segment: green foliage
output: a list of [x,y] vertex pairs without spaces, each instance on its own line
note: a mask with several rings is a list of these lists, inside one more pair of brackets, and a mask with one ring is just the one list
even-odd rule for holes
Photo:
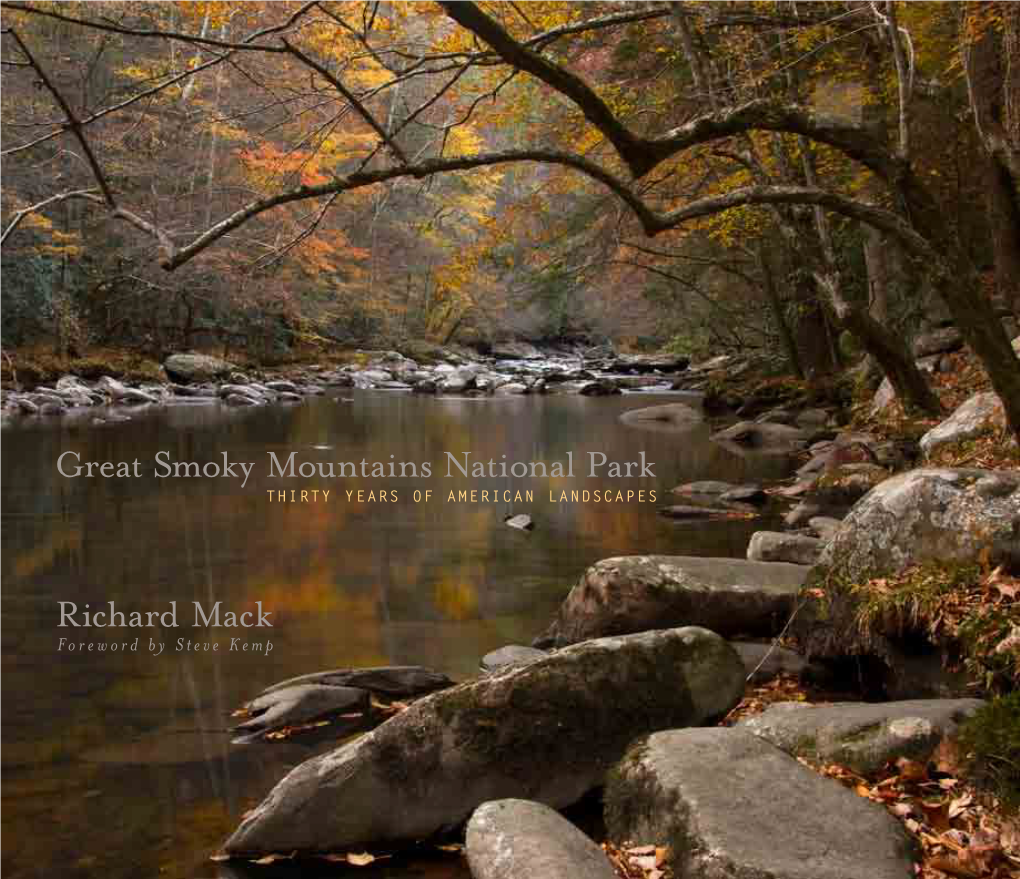
[[960,743],[966,750],[974,770],[992,784],[997,794],[1008,807],[1014,809],[1020,808],[1020,690],[1005,696],[997,697],[981,708],[960,726]]

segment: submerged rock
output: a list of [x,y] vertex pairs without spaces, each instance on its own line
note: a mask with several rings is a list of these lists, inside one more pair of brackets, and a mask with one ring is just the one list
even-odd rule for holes
[[602,849],[566,819],[543,804],[519,799],[503,799],[486,803],[477,808],[467,825],[465,851],[473,879],[598,879],[616,879],[616,873]]
[[972,714],[985,703],[977,699],[935,699],[879,703],[841,703],[818,705],[791,702],[774,704],[759,715],[740,721],[737,726],[762,738],[792,755],[844,765],[859,773],[866,774],[880,769],[887,763],[903,756],[925,764],[943,738],[955,736],[959,722]]
[[701,423],[703,419],[702,413],[685,404],[679,403],[667,404],[630,410],[620,415],[619,420],[628,426],[651,430],[670,432],[681,430],[687,430]]
[[709,723],[724,715],[742,697],[745,668],[734,650],[714,632],[690,627],[591,641],[554,653],[545,659],[457,686],[418,701],[368,734],[329,753],[309,759],[290,772],[245,819],[226,843],[226,851],[236,856],[280,852],[332,852],[359,845],[414,842],[461,823],[484,801],[523,796],[557,809],[574,802],[602,782],[606,770],[620,758],[631,740],[657,730]]
[[805,566],[734,559],[673,556],[633,556],[605,559],[590,567],[562,603],[555,621],[535,646],[572,644],[590,638],[682,625],[704,626],[724,635],[774,635],[788,619],[808,570]]
[[606,781],[606,825],[613,839],[651,841],[669,848],[667,862],[676,876],[718,879],[908,879],[913,876],[913,845],[898,821],[882,807],[856,795],[833,780],[824,778],[773,746],[740,729],[713,728],[661,731],[635,743]]
[[765,453],[781,454],[796,451],[806,447],[811,435],[807,430],[776,423],[761,423],[742,421],[710,436],[712,441],[722,443],[731,443]]

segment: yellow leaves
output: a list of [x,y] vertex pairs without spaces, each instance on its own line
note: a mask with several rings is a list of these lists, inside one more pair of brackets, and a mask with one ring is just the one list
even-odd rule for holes
[[451,129],[447,134],[444,152],[445,155],[462,156],[476,154],[484,150],[484,141],[470,125],[462,125]]

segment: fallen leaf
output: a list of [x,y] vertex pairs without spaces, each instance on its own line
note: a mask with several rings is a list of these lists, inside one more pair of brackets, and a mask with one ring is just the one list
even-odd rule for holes
[[905,757],[901,757],[896,762],[896,766],[899,772],[901,779],[905,781],[924,781],[928,780],[927,768],[922,764]]
[[366,866],[373,863],[377,857],[367,852],[362,853],[348,853],[346,857],[347,862],[354,866]]

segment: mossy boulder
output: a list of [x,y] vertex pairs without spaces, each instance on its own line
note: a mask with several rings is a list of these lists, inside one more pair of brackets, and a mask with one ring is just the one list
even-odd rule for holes
[[786,623],[809,568],[799,565],[716,558],[673,556],[627,556],[604,559],[589,568],[564,600],[551,627],[535,641],[535,646],[561,646],[593,638],[685,625],[704,626],[727,637],[739,635],[773,635]]
[[207,355],[182,353],[170,355],[165,361],[163,367],[167,375],[172,381],[184,384],[199,382],[210,381],[228,376],[236,367],[225,360]]
[[791,702],[774,704],[758,715],[740,721],[738,726],[795,756],[817,761],[838,763],[862,774],[869,774],[902,756],[925,763],[943,739],[955,737],[960,722],[980,709],[985,703],[977,699],[934,699],[878,703],[842,703],[819,705]]
[[659,731],[634,744],[607,779],[605,818],[611,839],[648,842],[667,847],[667,864],[674,876],[710,879],[908,879],[913,876],[913,845],[900,824],[881,806],[861,798],[833,780],[822,777],[772,745],[741,729],[714,728]]
[[854,578],[895,573],[910,566],[938,560],[966,563],[982,560],[992,565],[1001,564],[1012,567],[1020,563],[1020,480],[1020,474],[1013,474],[1014,491],[993,495],[984,489],[983,478],[999,475],[992,471],[973,469],[921,468],[897,475],[878,484],[853,507],[822,553],[820,564],[835,567],[841,574]]
[[557,652],[544,659],[445,690],[418,701],[360,739],[303,763],[286,776],[226,841],[226,851],[234,855],[333,852],[354,846],[408,844],[461,824],[480,804],[494,799],[527,798],[560,809],[602,783],[605,774],[635,738],[657,730],[713,723],[739,702],[744,690],[745,667],[731,646],[712,631],[690,627],[591,641]]

